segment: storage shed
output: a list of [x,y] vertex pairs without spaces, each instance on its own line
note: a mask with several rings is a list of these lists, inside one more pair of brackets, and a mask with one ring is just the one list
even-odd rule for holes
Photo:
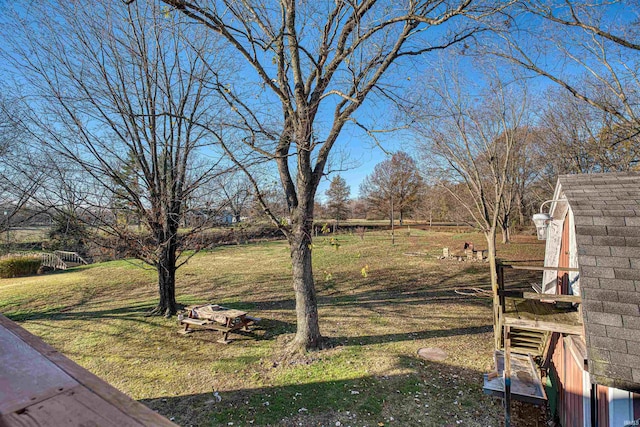
[[[578,267],[579,272],[558,274],[556,288],[550,286],[553,272],[545,272],[544,292],[582,295],[583,337],[573,336],[570,345],[566,339],[553,349],[552,364],[561,390],[558,410],[567,425],[623,426],[630,425],[640,417],[640,396],[633,393],[640,393],[640,173],[602,173],[559,176],[550,211],[553,221],[549,228],[545,254],[545,265]],[[583,398],[572,402],[570,397],[581,392]],[[580,363],[586,349],[586,364]]]
[[[604,173],[559,176],[543,232],[538,234],[546,237],[544,267],[525,267],[499,264],[498,276],[500,300],[499,309],[500,336],[496,337],[496,346],[505,359],[505,366],[509,366],[509,357],[524,354],[536,357],[551,383],[548,402],[563,426],[618,427],[640,425],[640,311],[640,173]],[[517,292],[504,289],[505,268],[543,270],[543,280],[535,292]],[[509,406],[511,378],[518,379],[507,368],[501,386],[505,388],[506,414]]]

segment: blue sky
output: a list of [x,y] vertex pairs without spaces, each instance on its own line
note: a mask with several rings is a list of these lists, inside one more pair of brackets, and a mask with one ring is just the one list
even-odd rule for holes
[[[323,179],[317,193],[317,200],[324,200],[324,193],[332,176],[338,173],[343,176],[351,188],[351,197],[357,197],[359,192],[359,186],[362,181],[373,169],[375,165],[387,158],[388,153],[403,150],[416,157],[413,147],[414,143],[412,136],[406,132],[382,133],[377,135],[380,143],[384,148],[385,152],[365,133],[352,124],[348,124],[340,136],[333,151],[333,160],[338,159],[341,155],[346,154],[349,165],[346,170],[342,170]],[[419,60],[405,61],[388,74],[386,83],[396,85],[400,91],[410,89],[412,85],[417,85],[416,78],[427,75],[431,72],[430,67],[434,62],[435,55],[430,55]],[[395,127],[394,119],[396,112],[390,102],[378,99],[367,99],[363,106],[354,115],[373,128],[384,129]],[[472,60],[468,60],[463,71],[471,75],[477,74],[477,64]],[[331,104],[319,116],[320,122],[330,122],[331,112]],[[250,83],[255,83],[255,77],[251,77],[251,73],[243,71],[239,73]],[[616,19],[621,15],[628,20],[632,19],[631,14],[625,14],[614,8],[611,13],[617,14]],[[457,48],[448,49],[446,56],[450,55],[454,58]],[[433,33],[436,37],[444,32],[446,26]],[[264,102],[266,98],[259,98],[259,102]],[[539,87],[548,86],[548,81]],[[317,127],[322,132],[322,123]],[[0,8],[4,2],[0,0]],[[267,94],[266,102],[270,101]]]
[[379,137],[381,144],[385,151],[372,142],[368,136],[364,135],[359,137],[348,135],[349,131],[340,136],[340,144],[349,147],[352,153],[349,160],[355,165],[346,170],[335,172],[325,177],[322,181],[317,193],[316,200],[326,202],[325,191],[329,188],[329,183],[333,176],[338,175],[342,176],[350,187],[351,193],[351,198],[357,198],[359,195],[359,188],[360,184],[372,171],[375,165],[383,161],[390,156],[384,152],[406,151],[410,153],[413,151],[412,147],[411,136],[398,132]]

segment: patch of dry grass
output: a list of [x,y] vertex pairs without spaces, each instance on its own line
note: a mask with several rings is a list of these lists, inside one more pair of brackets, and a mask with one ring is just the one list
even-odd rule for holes
[[[391,246],[388,232],[367,233],[363,241],[356,235],[337,235],[338,250],[327,235],[314,241],[314,264],[322,332],[332,340],[335,347],[294,360],[279,357],[281,347],[296,329],[288,246],[283,242],[227,247],[196,255],[178,274],[178,298],[181,303],[211,302],[242,309],[264,319],[253,333],[233,336],[235,342],[226,346],[214,342],[219,337],[210,332],[197,332],[187,337],[177,334],[176,319],[150,318],[143,314],[155,304],[155,272],[126,261],[98,264],[67,272],[29,278],[0,280],[0,311],[10,317],[122,391],[184,425],[263,425],[302,426],[319,425],[366,426],[391,425],[406,426],[431,425],[498,426],[501,412],[500,402],[482,395],[482,373],[490,368],[492,345],[490,301],[454,293],[455,287],[488,287],[486,264],[436,260],[443,246],[455,247],[471,240],[482,247],[483,236],[471,233],[454,234],[412,230],[398,230],[396,246]],[[499,249],[504,259],[541,259],[544,247],[531,238],[519,236],[515,245]],[[421,347],[441,347],[449,356],[441,363],[422,361],[415,355]],[[407,257],[407,252],[428,255]]]

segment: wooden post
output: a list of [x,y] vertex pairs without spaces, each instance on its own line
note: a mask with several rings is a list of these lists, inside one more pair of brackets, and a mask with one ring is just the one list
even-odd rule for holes
[[504,288],[504,269],[500,260],[496,259],[496,271],[498,292],[497,305],[494,295],[494,318],[497,323],[494,329],[495,333],[495,350],[499,350],[502,346],[503,339],[502,334],[502,321],[505,304],[505,298],[503,294]]
[[497,264],[497,278],[499,294],[500,296],[499,301],[501,313],[504,313],[505,307],[505,297],[503,293],[505,289],[504,276],[504,269],[502,264],[498,259]]
[[510,326],[506,325],[504,327],[504,368],[503,372],[504,390],[505,427],[511,427],[511,367],[510,346],[511,342],[510,331]]
[[394,220],[394,208],[393,193],[391,193],[391,231],[392,241],[392,245],[395,245]]

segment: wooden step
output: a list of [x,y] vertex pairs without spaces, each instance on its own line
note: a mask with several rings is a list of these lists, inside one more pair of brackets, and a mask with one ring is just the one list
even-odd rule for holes
[[526,329],[512,328],[511,333],[512,351],[521,354],[529,354],[535,356],[541,356],[545,349],[550,333],[545,331],[539,331]]
[[513,346],[514,345],[525,346],[537,348],[540,347],[541,343],[542,342],[536,342],[524,341],[516,340],[512,339]]
[[512,328],[511,331],[512,335],[524,336],[531,337],[542,337],[546,335],[546,332],[542,331],[535,331],[531,330],[523,329]]
[[536,356],[538,352],[533,349],[525,347],[513,346],[515,347],[511,347],[511,352],[514,353],[529,355]]
[[519,342],[534,343],[538,344],[544,341],[543,337],[536,338],[528,337],[523,337],[515,335],[516,336],[512,335],[511,340],[512,338],[512,342]]
[[524,348],[529,348],[533,351],[539,351],[541,348],[541,344],[539,343],[527,343],[515,342],[514,341],[513,346],[523,347]]
[[515,335],[511,334],[512,340],[516,340],[524,342],[528,342],[532,343],[533,342],[538,343],[543,342],[545,337],[544,336],[540,337],[531,337]]

